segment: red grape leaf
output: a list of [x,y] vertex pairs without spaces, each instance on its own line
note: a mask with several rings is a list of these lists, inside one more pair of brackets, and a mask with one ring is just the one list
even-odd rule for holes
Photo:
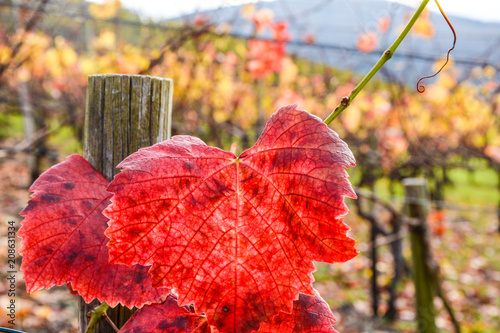
[[163,333],[167,332],[176,333],[212,333],[205,316],[201,314],[196,314],[192,306],[178,306],[177,297],[173,295],[169,295],[164,303],[148,305],[137,311],[133,315],[120,330],[118,333]]
[[297,333],[339,333],[331,326],[335,324],[335,319],[327,302],[322,299],[316,290],[316,296],[312,296],[303,294],[299,294],[299,299],[293,302],[293,310],[291,314],[280,311],[273,319],[271,323],[262,323],[258,332],[267,333],[288,333],[292,332]]
[[[212,332],[204,314],[196,314],[192,306],[187,306],[179,307],[176,295],[169,295],[166,301],[161,304],[154,304],[146,306],[136,312],[121,329],[119,333],[157,333],[168,332],[177,333],[190,332],[203,333],[218,332],[214,326]],[[274,317],[271,323],[262,323],[258,332],[265,333],[288,333],[292,332],[297,333],[339,333],[331,326],[335,324],[335,319],[328,304],[319,295],[316,290],[316,296],[307,295],[300,293],[298,300],[293,301],[293,310],[291,314],[280,312]]]
[[231,153],[207,146],[199,139],[187,136],[177,136],[132,154],[117,166],[122,169],[107,189],[115,194],[111,205],[103,212],[111,219],[106,234],[109,238],[110,261],[116,263],[151,265],[154,286],[174,287],[181,305],[194,302],[198,310],[207,314],[209,322],[223,332],[250,332],[258,329],[261,321],[270,321],[277,311],[292,312],[292,300],[297,298],[299,293],[313,294],[311,273],[316,269],[311,261],[340,262],[353,258],[357,253],[352,239],[346,236],[348,229],[340,217],[349,212],[343,200],[345,196],[355,197],[344,168],[355,164],[354,157],[344,142],[317,117],[291,106],[282,108],[272,116],[257,143],[238,157]]
[[170,289],[157,289],[152,287],[152,280],[147,267],[110,264],[106,244],[108,240],[104,235],[108,219],[102,214],[102,210],[109,205],[111,194],[105,190],[109,182],[82,157],[78,155],[71,155],[63,162],[52,167],[40,176],[31,187],[32,197],[27,206],[20,214],[25,217],[18,234],[22,239],[19,253],[23,256],[21,268],[24,272],[28,292],[68,283],[71,290],[77,291],[87,303],[97,297],[101,302],[105,301],[112,307],[120,303],[129,307],[162,301]]

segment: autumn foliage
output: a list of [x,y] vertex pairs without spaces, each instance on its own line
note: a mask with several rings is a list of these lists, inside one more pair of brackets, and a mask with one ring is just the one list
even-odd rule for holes
[[[227,326],[236,310],[242,312],[241,301],[219,305],[210,302],[219,289],[206,288],[213,293],[204,299],[189,288],[191,283],[201,290],[218,271],[226,278],[215,281],[234,295],[242,288],[230,283],[256,276],[239,272],[238,280],[228,278],[241,266],[235,263],[236,252],[255,257],[268,256],[247,269],[253,273],[263,268],[253,283],[258,286],[264,275],[267,282],[283,283],[284,269],[264,268],[266,264],[299,252],[288,240],[297,234],[309,241],[299,246],[310,249],[321,243],[316,254],[311,249],[305,258],[290,257],[293,264],[284,267],[293,277],[267,296],[273,301],[251,303],[255,312],[243,314],[253,331],[262,319],[260,328],[273,332],[286,331],[299,320],[283,324],[280,318],[299,318],[294,308],[328,308],[313,292],[311,285],[312,260],[341,261],[355,254],[342,221],[331,219],[338,227],[325,226],[343,234],[341,244],[345,245],[346,256],[334,259],[329,247],[333,240],[322,242],[287,210],[277,210],[288,200],[301,209],[311,212],[325,208],[344,214],[345,207],[329,196],[324,207],[291,190],[292,185],[307,182],[316,192],[321,190],[310,174],[300,173],[311,166],[303,161],[323,161],[323,155],[315,155],[308,149],[307,157],[286,164],[297,156],[290,152],[280,165],[272,162],[271,154],[256,162],[247,153],[238,157],[210,146],[228,147],[233,144],[244,149],[254,144],[271,114],[282,105],[295,103],[323,119],[353,89],[359,78],[356,73],[292,57],[286,51],[287,42],[301,38],[290,34],[286,22],[276,20],[272,12],[246,5],[244,14],[254,26],[253,38],[247,40],[224,36],[229,27],[209,25],[209,18],[201,16],[181,29],[151,30],[98,21],[120,16],[119,0],[89,5],[89,12],[96,20],[78,27],[73,20],[67,25],[24,33],[22,29],[10,32],[7,24],[0,23],[0,32],[6,36],[0,40],[0,68],[7,68],[0,78],[0,134],[2,159],[24,143],[22,131],[8,138],[22,112],[17,103],[26,99],[19,97],[19,86],[26,85],[35,108],[36,138],[23,152],[40,158],[39,170],[82,148],[77,141],[82,139],[87,75],[101,73],[139,73],[172,78],[175,83],[172,129],[175,134],[192,134],[202,140],[179,137],[142,151],[123,161],[123,173],[111,185],[80,157],[73,156],[46,172],[32,185],[33,197],[23,214],[25,220],[21,229],[23,262],[27,287],[31,291],[67,283],[88,301],[97,298],[113,306],[120,303],[129,306],[153,303],[166,318],[158,317],[158,326],[169,325],[169,316],[187,318],[189,328],[205,329],[208,321]],[[332,126],[349,145],[357,159],[356,178],[361,187],[384,177],[393,184],[404,177],[423,176],[428,178],[433,198],[438,198],[448,179],[445,172],[451,168],[470,168],[469,161],[481,160],[498,171],[500,163],[500,99],[498,74],[494,66],[478,65],[465,74],[453,62],[433,81],[428,81],[427,94],[419,95],[398,80],[398,72],[388,69],[375,77],[385,79],[365,88],[350,107]],[[240,205],[234,196],[244,189],[253,196],[238,196],[245,205],[246,222],[284,211],[293,223],[286,228],[280,223],[276,238],[285,246],[276,245],[268,227],[266,249],[252,250],[252,245],[262,245],[251,238],[251,223],[240,233]],[[148,188],[125,182],[126,177],[147,177],[135,168],[144,166],[154,165],[157,179],[166,171],[178,172],[178,178],[153,183],[156,203],[140,201],[137,210],[121,208],[139,192],[150,195]],[[389,16],[382,16],[371,29],[362,29],[359,38],[352,43],[361,52],[376,52],[383,47],[389,33],[399,29]],[[215,170],[204,164],[161,164],[172,148],[178,154],[209,156],[226,168],[209,182],[200,182],[204,174],[194,172]],[[432,42],[437,32],[427,11],[418,21],[410,36],[421,42]],[[452,229],[449,217],[431,214],[431,231],[441,237]],[[219,203],[213,214],[232,213],[220,225],[202,209],[195,210],[197,201],[208,203]],[[283,177],[289,183],[284,195],[264,196],[262,191],[271,189],[274,177]],[[141,245],[159,235],[168,240],[166,233],[180,236],[180,243],[156,243],[149,247],[134,245],[134,239]],[[226,260],[226,270],[214,270],[206,258],[213,249],[218,261]],[[183,221],[200,229],[180,228],[170,211],[175,206]],[[329,311],[316,326],[328,332],[333,319]],[[187,247],[190,237],[203,251],[201,257],[193,256]],[[130,213],[143,216],[140,223],[119,229],[121,221],[134,221]],[[266,172],[250,181],[249,165],[256,168],[255,163]],[[350,152],[341,164],[334,164],[337,171],[353,163]],[[224,198],[206,197],[202,194],[217,189],[224,193]],[[313,48],[316,36],[306,34],[302,39]],[[272,210],[254,204],[265,200],[272,200]],[[12,50],[19,40],[23,42],[17,55]],[[109,219],[100,213],[107,208],[108,215],[124,217]],[[188,271],[195,264],[204,263],[199,271]],[[109,187],[117,196],[111,207]],[[208,220],[203,226],[193,223],[196,218]],[[477,308],[462,311],[468,319]],[[273,289],[267,284],[254,289],[259,291]],[[250,152],[271,144],[260,142]],[[120,246],[131,247],[120,257]],[[139,35],[148,37],[145,43],[136,41]],[[176,296],[166,296],[171,288],[175,288]],[[173,184],[180,190],[177,194],[169,190]],[[136,240],[133,232],[144,236],[144,240]],[[155,158],[150,161],[142,160],[142,154]],[[160,189],[170,196],[157,197]],[[85,44],[78,40],[85,30]],[[411,72],[404,72],[405,79],[411,80]],[[201,188],[189,194],[198,182]],[[302,174],[280,174],[283,170]],[[167,268],[177,259],[172,271]],[[251,192],[243,186],[255,186]],[[181,31],[192,31],[187,37]],[[344,192],[352,196],[348,186]],[[54,20],[65,21],[60,15]],[[109,263],[110,253],[115,263]]]
[[[33,197],[22,214],[26,218],[18,234],[22,239],[21,252],[28,292],[67,283],[87,301],[96,298],[113,306],[120,303],[130,307],[160,302],[170,293],[175,293],[181,306],[194,302],[194,310],[206,314],[206,321],[221,332],[267,332],[285,332],[290,327],[298,327],[297,332],[309,332],[312,327],[330,327],[334,320],[328,306],[312,289],[314,261],[343,262],[357,255],[353,240],[345,235],[349,229],[341,220],[348,210],[343,201],[345,196],[355,197],[344,168],[354,165],[354,159],[346,144],[318,118],[292,105],[281,109],[272,116],[257,143],[237,157],[232,153],[206,146],[200,139],[187,136],[178,136],[134,153],[117,166],[123,170],[110,184],[84,159],[75,154],[46,172],[32,185]],[[198,325],[201,317],[185,314],[193,309],[175,307],[171,296],[164,308],[156,307],[140,312],[149,317],[148,311],[167,311],[158,325],[168,325],[171,312],[186,325]],[[306,309],[318,311],[311,319]]]
[[264,78],[273,73],[279,73],[282,69],[282,62],[286,54],[286,42],[290,40],[291,36],[288,32],[288,23],[285,21],[274,21],[273,14],[270,10],[262,9],[256,12],[252,10],[245,12],[246,16],[254,22],[255,26],[255,34],[259,34],[267,29],[271,30],[272,36],[272,40],[252,39],[248,40],[247,68],[253,78],[256,79]]

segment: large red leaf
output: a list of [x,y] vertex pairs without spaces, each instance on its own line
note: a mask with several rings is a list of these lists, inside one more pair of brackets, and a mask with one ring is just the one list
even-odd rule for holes
[[146,306],[136,312],[119,331],[118,333],[208,333],[212,332],[205,315],[196,314],[192,306],[185,306],[179,307],[177,301],[177,297],[173,295],[169,295],[163,304],[154,304]]
[[276,315],[270,323],[262,323],[258,332],[267,333],[339,333],[331,326],[335,324],[335,319],[327,302],[322,299],[316,290],[316,296],[306,295],[301,293],[298,300],[293,301],[293,310],[291,314],[282,312]]
[[102,215],[103,209],[108,206],[111,195],[105,190],[109,182],[83,158],[78,155],[71,155],[63,162],[54,166],[41,175],[33,184],[30,189],[33,193],[28,205],[20,214],[25,217],[18,234],[22,239],[20,249],[23,258],[21,268],[24,272],[28,292],[63,284],[70,283],[72,289],[76,291],[88,302],[96,298],[107,303],[112,307],[120,303],[129,307],[160,301],[164,298],[163,294],[169,290],[163,288],[159,290],[152,287],[152,280],[147,267],[110,264],[106,244],[108,240],[104,235],[108,219]]
[[207,146],[199,139],[187,136],[179,136],[136,152],[119,164],[122,169],[107,189],[115,194],[104,213],[111,219],[106,234],[109,238],[110,260],[115,263],[150,265],[155,286],[175,287],[181,305],[194,302],[198,311],[206,313],[210,323],[223,332],[250,332],[258,329],[261,321],[270,321],[277,311],[292,312],[292,300],[297,298],[299,293],[313,294],[312,281],[313,261],[338,262],[349,260],[357,254],[353,240],[345,235],[349,229],[340,218],[348,211],[343,201],[344,196],[355,197],[344,168],[355,164],[352,154],[345,143],[318,118],[293,106],[282,108],[272,116],[257,143],[238,157],[231,153]]
[[[210,329],[206,317],[202,314],[196,314],[192,306],[178,306],[177,297],[173,295],[169,295],[166,301],[161,304],[154,304],[146,306],[136,312],[121,329],[118,333],[162,333],[166,332],[179,333],[212,333],[219,332],[214,328]],[[299,299],[293,302],[293,310],[291,314],[282,312],[276,315],[270,323],[262,323],[258,332],[265,333],[338,333],[332,326],[335,322],[335,319],[328,304],[316,292],[316,296],[299,294]]]

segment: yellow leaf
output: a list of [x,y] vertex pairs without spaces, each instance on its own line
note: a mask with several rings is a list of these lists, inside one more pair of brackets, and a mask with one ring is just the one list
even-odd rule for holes
[[495,68],[489,65],[488,65],[484,67],[483,71],[485,76],[491,78],[495,76],[496,72]]
[[285,85],[287,85],[295,81],[297,77],[298,72],[298,68],[294,63],[291,58],[287,57],[283,59],[282,58],[281,66],[282,64],[282,69],[279,74],[280,78],[280,82]]
[[341,119],[341,121],[343,125],[347,130],[352,131],[356,131],[358,128],[360,124],[362,116],[362,113],[358,106],[354,104],[350,106],[349,110],[350,111],[345,113]]
[[162,53],[163,52],[159,49],[153,49],[150,51],[150,55],[151,59],[156,59],[160,57]]
[[[446,57],[444,57],[439,60],[435,61],[432,66],[433,70],[436,72],[444,65],[446,61]],[[442,72],[449,71],[453,68],[455,63],[453,60],[451,54],[448,62],[444,68],[443,67]]]
[[10,61],[12,53],[12,51],[9,47],[5,46],[1,45],[3,46],[0,46],[0,64],[6,64]]
[[222,123],[226,121],[227,121],[229,115],[227,113],[220,109],[216,109],[215,111],[214,109],[214,115],[213,113],[214,120],[218,123]]
[[58,51],[61,64],[66,67],[70,67],[76,63],[78,59],[78,55],[75,51],[63,37],[57,36],[55,39],[55,44]]
[[117,16],[118,11],[121,7],[121,0],[105,0],[104,3],[100,4],[93,3],[89,4],[88,10],[91,16],[96,19],[103,20],[109,19]]
[[115,48],[116,44],[116,36],[114,32],[110,30],[103,30],[100,35],[93,40],[93,46],[98,50],[111,50]]
[[435,30],[430,18],[429,12],[426,8],[415,23],[411,31],[416,35],[420,37],[428,39],[433,37],[435,33]]
[[58,51],[54,48],[51,48],[46,51],[45,56],[45,63],[52,77],[55,78],[60,76],[63,75],[63,71],[61,67],[61,64],[59,59],[59,55]]
[[94,60],[88,58],[84,58],[79,61],[79,64],[82,72],[85,76],[93,74],[96,74],[98,70],[96,64]]
[[38,318],[39,317],[46,319],[52,314],[52,308],[48,306],[39,306],[41,307],[36,307],[34,311]]
[[450,89],[455,87],[457,83],[455,76],[448,73],[440,73],[442,74],[438,76],[438,84],[445,88]]
[[250,19],[254,16],[255,12],[255,4],[251,3],[247,3],[249,4],[244,5],[241,10],[241,14],[248,19]]
[[20,82],[26,82],[30,80],[31,78],[31,73],[27,68],[23,66],[17,72],[17,77]]

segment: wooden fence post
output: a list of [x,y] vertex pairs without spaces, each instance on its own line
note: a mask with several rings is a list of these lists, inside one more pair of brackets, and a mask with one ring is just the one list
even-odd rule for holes
[[434,307],[435,285],[435,278],[429,267],[430,261],[430,245],[428,241],[427,214],[426,180],[421,178],[407,178],[402,180],[406,191],[407,205],[407,212],[409,217],[414,218],[415,222],[410,224],[410,240],[411,244],[416,301],[416,317],[419,333],[434,333],[438,331],[435,322],[436,312]]
[[[135,75],[112,75],[91,75],[88,80],[87,101],[85,120],[85,135],[84,142],[85,158],[110,181],[118,171],[115,166],[127,156],[141,148],[168,139],[170,135],[171,109],[173,86],[172,80],[147,76]],[[95,300],[87,305],[80,296],[79,305],[79,333],[84,333],[88,324],[87,313],[101,303]],[[108,315],[119,328],[123,325],[133,312],[127,308],[120,305],[107,311]],[[111,333],[115,332],[107,322],[101,321],[94,332],[99,333]]]

